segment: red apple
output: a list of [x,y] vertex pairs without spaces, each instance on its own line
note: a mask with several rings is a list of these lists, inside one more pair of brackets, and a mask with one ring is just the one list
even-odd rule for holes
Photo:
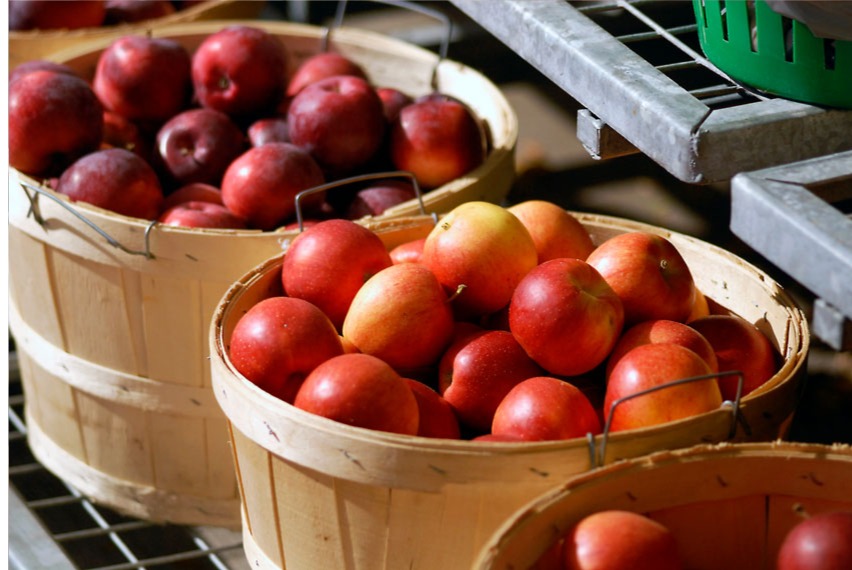
[[372,86],[365,80],[359,77],[342,75],[326,78],[306,86],[292,99],[287,114],[289,132],[292,142],[311,153],[330,178],[336,178],[351,172],[369,161],[380,147],[385,134],[385,125],[381,101]]
[[9,0],[9,30],[21,31],[26,30],[77,29],[81,28],[98,27],[104,22],[106,5],[103,0],[66,0],[59,2],[52,0]]
[[279,296],[265,299],[252,306],[236,324],[228,346],[229,357],[233,365],[242,375],[265,391],[287,402],[292,403],[298,390],[306,376],[317,366],[331,358],[343,354],[343,348],[336,330],[319,308],[304,300]]
[[454,324],[453,313],[444,290],[432,272],[420,264],[391,264],[376,273],[364,282],[352,300],[342,326],[342,334],[356,345],[360,352],[377,356],[403,374],[415,371],[435,364],[452,339]]
[[660,523],[638,513],[618,510],[604,510],[584,517],[567,533],[563,549],[565,570],[681,570],[683,566],[676,540],[670,530]]
[[542,200],[528,200],[509,207],[509,211],[518,217],[529,231],[536,245],[539,263],[553,259],[565,257],[574,258],[585,260],[595,247],[589,233],[576,217],[554,203]]
[[412,97],[396,88],[386,87],[376,87],[376,93],[382,101],[383,105],[384,114],[388,125],[392,125],[399,115],[402,108],[414,102]]
[[389,253],[393,263],[419,263],[421,259],[426,238],[420,238],[403,243],[391,249]]
[[489,433],[485,433],[470,438],[471,441],[484,442],[513,443],[519,443],[525,441],[517,436],[507,435],[497,435]]
[[216,187],[208,184],[200,183],[192,183],[181,187],[166,196],[162,206],[164,210],[181,203],[193,201],[202,201],[222,205],[221,191]]
[[125,23],[134,23],[152,19],[165,17],[175,13],[177,11],[175,5],[169,0],[104,0],[106,3],[105,25],[115,25]]
[[193,183],[204,183],[216,186],[220,185],[224,174],[229,165],[241,155],[246,146],[246,139],[239,127],[224,113],[206,108],[195,108],[180,112],[169,119],[159,130],[156,137],[157,164],[161,166],[164,178],[177,186]]
[[[733,315],[711,315],[694,320],[688,324],[707,339],[714,350],[720,372],[739,371],[743,374],[742,396],[746,395],[758,388],[777,372],[779,355],[767,337],[755,326],[741,317]],[[733,375],[726,375],[719,378],[719,384],[724,399],[734,401],[740,377]]]
[[419,415],[419,426],[417,435],[422,437],[452,439],[461,439],[459,423],[452,408],[440,394],[430,387],[419,381],[407,378],[410,387],[418,403]]
[[256,147],[271,142],[291,142],[286,117],[267,117],[259,119],[252,123],[247,130],[247,134],[251,145]]
[[454,98],[434,93],[431,97],[423,98],[402,108],[391,129],[390,140],[390,150],[392,161],[396,168],[414,173],[422,189],[433,189],[465,175],[484,162],[487,151],[486,138],[483,125],[468,107]]
[[644,321],[626,329],[622,334],[608,358],[606,369],[606,375],[608,376],[619,359],[631,349],[642,344],[657,343],[675,343],[690,349],[704,359],[713,373],[719,371],[717,359],[713,348],[706,338],[694,328],[680,322],[661,319],[656,320]]
[[387,363],[371,355],[355,353],[337,356],[329,359],[316,367],[305,379],[295,398],[294,405],[298,408],[320,416],[353,426],[407,435],[416,435],[419,427],[419,411],[417,401],[407,381],[396,373]]
[[265,30],[247,25],[233,24],[207,36],[193,54],[191,75],[196,96],[202,106],[223,112],[233,117],[258,117],[271,114],[283,99],[287,80],[287,53],[283,43],[275,36]]
[[523,350],[511,333],[504,331],[488,331],[461,341],[462,346],[450,346],[439,364],[439,391],[454,409],[461,423],[480,433],[489,433],[498,406],[511,389],[524,380],[541,375],[543,371]]
[[776,570],[843,570],[852,568],[852,511],[827,511],[807,518],[793,527],[785,537],[778,553]]
[[[325,180],[321,169],[307,152],[289,143],[269,143],[263,146],[251,148],[235,159],[228,167],[222,179],[221,189],[223,202],[232,212],[246,220],[249,227],[264,230],[270,230],[290,220],[295,214],[295,199],[300,192],[323,184]],[[307,207],[322,200],[322,196],[312,193],[303,203]]]
[[538,376],[524,380],[512,388],[500,403],[495,412],[492,424],[491,433],[495,435],[514,435],[525,441],[545,441],[571,439],[601,432],[601,425],[597,412],[583,393],[571,383],[557,378],[546,376]]
[[175,40],[168,38],[159,38],[142,35],[127,35],[114,40],[100,55],[93,80],[93,89],[105,108],[138,123],[160,124],[184,109],[189,103],[192,87],[190,75],[191,57],[187,49]]
[[165,210],[157,220],[162,224],[185,227],[229,229],[245,229],[245,222],[222,205],[204,201],[191,201],[180,203]]
[[600,274],[590,265],[580,259],[558,258],[541,264],[528,273],[515,289],[509,308],[509,328],[528,354],[540,365],[552,374],[569,376],[586,373],[601,364],[613,348],[622,331],[624,316],[621,300]]
[[367,228],[349,220],[332,219],[320,222],[306,229],[294,238],[284,258],[282,270],[282,283],[288,295],[308,300],[322,309],[339,330],[342,326],[351,303],[358,291],[370,277],[393,264],[389,255],[379,236]]
[[696,287],[695,290],[695,297],[690,314],[687,318],[686,322],[689,323],[699,318],[707,316],[711,314],[708,300],[702,291]]
[[385,180],[376,182],[367,187],[358,190],[347,209],[346,215],[347,219],[357,219],[367,216],[379,216],[389,208],[417,197],[413,184],[409,181],[399,180]]
[[152,143],[139,126],[123,116],[111,111],[103,111],[103,144],[108,147],[122,148],[131,151],[150,162],[152,154]]
[[455,310],[461,316],[481,316],[499,310],[509,303],[516,286],[537,263],[537,254],[533,240],[519,219],[501,206],[481,201],[470,201],[455,207],[439,221],[426,237],[421,262],[434,272],[450,296],[455,294],[461,285],[465,288],[452,300]]
[[[621,357],[608,378],[604,406],[604,415],[609,416],[610,410],[617,401],[642,391],[683,379],[712,374],[706,362],[693,351],[678,344],[666,343],[641,345],[634,348]],[[647,427],[681,419],[718,409],[723,402],[716,377],[667,387],[623,401],[612,410],[610,430],[615,431]]]
[[82,156],[98,149],[101,143],[103,131],[103,108],[88,83],[79,77],[65,73],[38,70],[24,74],[9,85],[8,111],[9,125],[9,164],[23,173],[39,177],[58,176],[69,165]]
[[664,237],[646,232],[628,232],[610,238],[596,248],[587,258],[587,262],[596,268],[620,297],[624,306],[625,320],[629,325],[645,320],[664,319],[685,322],[691,311],[695,294],[695,288],[691,273],[683,258],[671,242]]
[[78,73],[72,68],[65,64],[43,59],[36,59],[23,62],[15,66],[10,72],[8,80],[10,84],[19,77],[33,71],[51,71],[79,77]]
[[160,212],[163,199],[163,192],[156,174],[149,164],[137,155],[124,149],[113,148],[94,152],[82,157],[64,171],[57,184],[57,192],[67,195],[73,200],[88,203],[127,216],[150,220],[156,219]]
[[342,75],[347,75],[359,77],[368,81],[368,76],[364,69],[349,58],[337,52],[322,52],[310,56],[299,65],[289,81],[286,91],[287,97],[293,97],[301,91],[305,86],[330,77]]

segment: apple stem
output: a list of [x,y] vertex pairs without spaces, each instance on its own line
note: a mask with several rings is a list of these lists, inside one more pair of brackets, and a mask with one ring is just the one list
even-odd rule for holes
[[807,519],[811,517],[804,505],[800,503],[795,503],[792,508],[792,509],[797,516]]
[[663,259],[661,260],[660,261],[660,268],[665,271],[667,268],[668,264],[667,260]]
[[462,292],[467,286],[464,284],[459,284],[457,287],[455,292],[447,299],[447,303],[449,303],[456,299]]

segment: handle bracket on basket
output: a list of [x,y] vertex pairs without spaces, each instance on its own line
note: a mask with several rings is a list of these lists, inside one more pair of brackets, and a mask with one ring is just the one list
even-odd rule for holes
[[[432,75],[430,80],[430,84],[434,91],[438,91],[438,77],[437,70],[441,62],[447,58],[449,46],[453,33],[452,21],[447,15],[442,12],[435,10],[410,2],[403,0],[374,0],[374,1],[388,5],[404,8],[429,16],[441,21],[444,25],[446,30],[439,50],[439,58],[432,70]],[[332,29],[336,29],[342,26],[347,4],[347,0],[339,0],[334,20],[333,25],[325,28],[322,40],[322,51],[328,51],[329,37]]]
[[609,437],[611,424],[615,409],[624,402],[656,391],[692,382],[717,378],[721,376],[737,376],[738,380],[735,398],[733,402],[727,400],[722,403],[722,407],[730,407],[732,412],[731,424],[728,436],[729,440],[735,435],[738,424],[745,421],[740,412],[740,403],[744,379],[742,371],[734,370],[689,377],[676,380],[636,392],[615,400],[608,410],[603,430],[601,434],[599,449],[594,434],[588,432],[587,436],[591,468],[601,467],[605,462],[607,444]]
[[22,181],[18,181],[30,204],[27,216],[33,218],[40,226],[45,227],[46,221],[41,215],[38,202],[40,195],[48,198],[56,203],[87,225],[104,238],[108,244],[130,255],[140,255],[151,260],[155,257],[150,249],[150,234],[157,221],[153,220],[146,228],[144,234],[144,250],[133,250],[123,245],[92,221],[75,209],[72,205],[43,189]]
[[295,208],[299,232],[303,232],[304,224],[301,203],[304,196],[329,190],[341,186],[373,180],[378,180],[390,178],[403,177],[409,178],[413,187],[419,206],[420,211],[422,215],[427,215],[422,198],[422,194],[418,183],[414,174],[408,171],[387,171],[353,176],[303,190],[296,195],[295,200]]

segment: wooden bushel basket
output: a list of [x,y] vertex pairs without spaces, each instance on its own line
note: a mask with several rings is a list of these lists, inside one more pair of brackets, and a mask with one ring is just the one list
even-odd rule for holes
[[[230,335],[239,318],[256,302],[280,292],[281,256],[274,257],[249,272],[224,295],[210,328],[213,391],[230,423],[235,464],[242,496],[244,546],[252,568],[281,569],[468,569],[485,541],[517,508],[573,476],[590,470],[601,438],[517,444],[428,439],[355,428],[306,413],[263,392],[238,374],[226,356]],[[803,378],[809,341],[806,319],[785,292],[764,273],[726,251],[696,239],[647,225],[615,218],[576,213],[597,243],[624,231],[641,230],[662,234],[672,241],[689,264],[697,284],[718,311],[733,310],[765,331],[783,357],[783,366],[763,387],[743,398],[737,411],[742,420],[732,436],[732,406],[658,427],[614,433],[608,438],[604,462],[647,454],[657,450],[687,447],[705,442],[778,438],[792,417]],[[388,247],[427,234],[436,222],[426,216],[379,223],[375,228]]]
[[806,516],[836,510],[852,511],[852,496],[849,492],[852,475],[852,447],[843,444],[823,445],[776,441],[771,443],[747,443],[703,445],[681,450],[658,452],[645,457],[621,461],[573,478],[558,488],[536,499],[514,513],[486,543],[473,566],[474,570],[518,570],[528,568],[559,538],[584,517],[598,511],[616,509],[638,512],[662,523],[675,535],[685,568],[693,570],[746,570],[775,568],[778,550],[786,534]]
[[[227,289],[249,269],[284,250],[297,231],[208,230],[173,227],[118,215],[83,203],[74,203],[47,189],[36,190],[37,182],[10,168],[9,181],[10,325],[20,355],[30,447],[46,467],[96,501],[138,518],[188,524],[240,526],[239,497],[224,415],[211,393],[207,335],[215,307]],[[441,213],[466,200],[501,201],[514,180],[514,151],[518,133],[516,114],[498,89],[478,72],[407,43],[360,30],[340,28],[332,32],[331,47],[355,58],[378,83],[395,86],[415,95],[429,93],[434,65],[442,90],[468,103],[488,124],[492,149],[485,163],[463,177],[422,195],[425,212]],[[280,38],[288,49],[292,65],[320,49],[324,29],[296,24],[255,22]],[[206,22],[154,29],[153,35],[176,38],[191,49],[229,22]],[[74,48],[54,58],[91,77],[99,54],[110,42],[105,40]],[[419,200],[411,200],[376,218],[361,219],[366,224],[421,210]]]

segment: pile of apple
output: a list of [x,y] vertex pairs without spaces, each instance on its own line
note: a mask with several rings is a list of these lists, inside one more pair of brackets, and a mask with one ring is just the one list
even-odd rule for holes
[[95,28],[99,27],[141,22],[170,15],[208,0],[64,0],[60,1],[42,0],[9,0],[9,30],[15,31]]
[[[537,560],[531,570],[682,570],[685,566],[679,551],[676,537],[667,526],[642,514],[620,510],[604,510],[585,516]],[[775,561],[765,564],[764,568],[779,570],[836,570],[852,568],[852,511],[835,510],[812,515],[796,523],[784,537]]]
[[[44,181],[61,194],[127,216],[191,227],[273,230],[295,222],[295,196],[304,190],[360,174],[402,170],[411,173],[423,191],[443,185],[479,166],[488,154],[485,125],[465,103],[437,91],[415,98],[397,89],[373,85],[362,67],[339,53],[323,52],[303,61],[295,70],[288,69],[288,50],[279,38],[259,27],[231,24],[205,37],[192,54],[175,39],[130,35],[116,39],[100,54],[91,83],[78,75],[67,65],[41,60],[24,63],[10,73],[9,108],[10,165],[21,172]],[[305,222],[331,218],[357,219],[367,215],[378,215],[391,206],[417,197],[412,179],[391,179],[306,197],[302,205]]]
[[710,314],[710,303],[695,285],[684,259],[668,239],[648,232],[626,232],[596,245],[577,218],[551,202],[531,200],[508,207],[477,201],[464,203],[443,216],[425,237],[387,250],[375,232],[343,218],[319,222],[295,237],[281,262],[281,290],[253,306],[236,324],[228,347],[230,361],[243,376],[267,392],[296,407],[347,424],[384,431],[431,437],[519,441],[568,439],[599,433],[613,403],[640,391],[684,378],[705,377],[624,400],[613,408],[611,431],[651,426],[718,409],[724,399],[735,399],[740,377],[718,373],[733,370],[742,371],[744,396],[776,373],[779,357],[767,337],[749,322],[733,314]]

